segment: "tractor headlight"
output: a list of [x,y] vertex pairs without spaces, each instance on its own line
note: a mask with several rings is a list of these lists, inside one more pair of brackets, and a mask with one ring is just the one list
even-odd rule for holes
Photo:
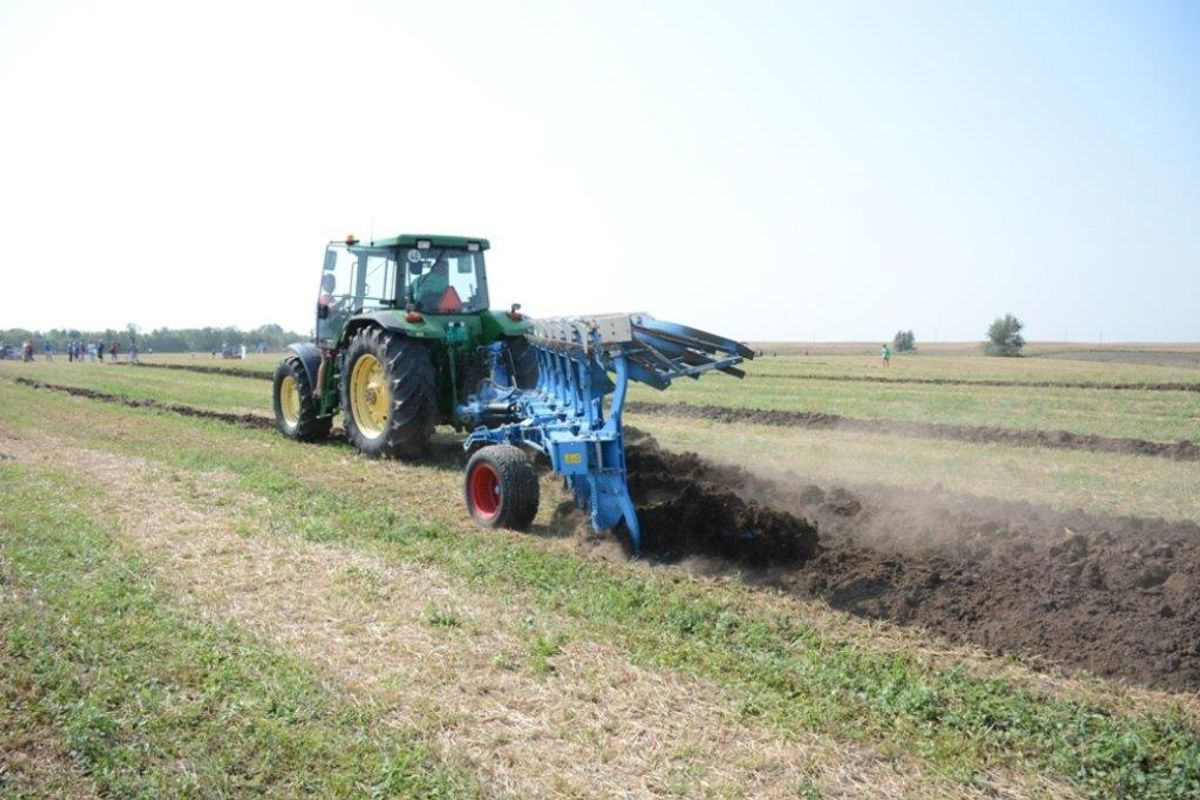
[[431,248],[431,240],[425,239],[418,239],[416,243],[416,248],[426,250]]
[[467,247],[468,252],[479,252],[480,248],[480,244],[477,242],[468,242]]

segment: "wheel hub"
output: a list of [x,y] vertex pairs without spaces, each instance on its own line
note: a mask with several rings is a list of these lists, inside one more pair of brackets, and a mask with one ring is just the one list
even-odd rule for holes
[[300,413],[300,393],[295,377],[288,375],[283,378],[280,387],[280,405],[282,416],[287,424],[294,427],[299,423]]
[[361,433],[368,438],[377,438],[384,434],[390,410],[391,399],[383,366],[375,356],[368,353],[358,357],[353,367],[350,380],[350,401],[352,416]]

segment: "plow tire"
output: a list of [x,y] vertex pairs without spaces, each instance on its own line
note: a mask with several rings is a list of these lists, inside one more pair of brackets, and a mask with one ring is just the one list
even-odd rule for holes
[[486,446],[475,452],[468,463],[464,483],[464,496],[468,511],[475,523],[488,528],[507,528],[519,531],[527,530],[537,513],[540,490],[536,474],[524,451],[514,445],[503,444]]
[[510,368],[517,387],[522,389],[535,388],[538,382],[539,372],[536,356],[532,347],[523,335],[505,338],[505,346],[510,358]]
[[360,452],[371,457],[417,458],[427,454],[437,418],[436,374],[429,349],[421,342],[378,328],[366,328],[355,334],[347,347],[341,381],[342,407],[347,437]]
[[283,435],[296,441],[311,442],[323,439],[329,435],[332,424],[332,416],[320,417],[318,401],[314,397],[307,373],[299,359],[289,358],[281,361],[275,372],[273,384],[273,400],[276,428]]

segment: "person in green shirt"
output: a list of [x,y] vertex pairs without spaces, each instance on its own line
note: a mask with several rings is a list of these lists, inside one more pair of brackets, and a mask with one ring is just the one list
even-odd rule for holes
[[429,271],[415,279],[411,285],[412,296],[415,303],[420,310],[426,313],[434,313],[437,309],[438,302],[449,285],[448,266],[445,260],[441,258],[439,253],[438,259]]
[[883,363],[883,365],[886,369],[890,364],[891,351],[888,345],[884,343],[881,349],[881,356]]

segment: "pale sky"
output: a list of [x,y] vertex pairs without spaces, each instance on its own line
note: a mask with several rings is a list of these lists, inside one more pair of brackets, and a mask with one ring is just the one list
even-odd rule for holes
[[496,308],[518,300],[535,316],[640,310],[745,340],[881,340],[910,327],[920,341],[979,340],[991,319],[1011,310],[1026,322],[1030,339],[1200,341],[1200,2],[565,3],[23,2],[0,0],[0,231],[4,249],[0,327],[79,328],[279,324],[309,331],[324,245],[329,239],[432,232],[488,237],[491,299]]

